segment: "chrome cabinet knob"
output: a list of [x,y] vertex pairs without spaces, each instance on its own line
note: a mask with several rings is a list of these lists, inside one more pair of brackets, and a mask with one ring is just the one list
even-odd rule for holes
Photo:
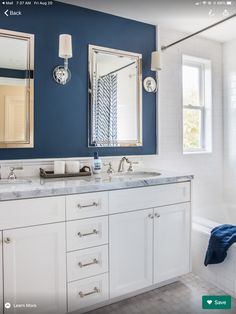
[[154,218],[153,214],[149,214],[148,217],[148,218],[153,219]]
[[6,244],[10,244],[11,242],[11,238],[8,237],[4,239],[4,243]]
[[156,213],[155,212],[155,217],[158,218],[160,218],[160,214]]

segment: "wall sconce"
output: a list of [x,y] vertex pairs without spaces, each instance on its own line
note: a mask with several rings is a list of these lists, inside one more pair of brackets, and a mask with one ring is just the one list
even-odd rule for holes
[[[160,52],[156,51],[153,51],[151,57],[151,70],[157,72],[161,70],[161,59]],[[157,90],[157,80],[151,77],[146,77],[148,78],[145,78],[143,83],[144,87],[144,88],[147,92],[151,92],[155,93]]]
[[68,59],[73,57],[72,56],[72,39],[71,35],[67,34],[60,34],[59,39],[59,56],[60,58],[64,58],[64,65],[58,66],[54,69],[53,74],[54,80],[58,83],[64,85],[70,81],[71,77],[71,73],[68,67]]

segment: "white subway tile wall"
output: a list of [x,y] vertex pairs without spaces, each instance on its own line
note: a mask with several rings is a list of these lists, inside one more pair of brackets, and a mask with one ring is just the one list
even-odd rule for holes
[[[196,176],[193,182],[193,214],[219,220],[222,214],[221,212],[215,212],[214,208],[223,202],[222,194],[223,182],[223,130],[222,115],[223,111],[222,90],[222,47],[220,43],[202,38],[198,37],[194,37],[163,52],[162,57],[162,70],[159,74],[160,81],[159,102],[159,156],[145,159],[147,164],[162,169],[192,173]],[[182,54],[208,59],[212,61],[213,116],[213,152],[209,154],[197,154],[183,155],[182,150],[182,85],[181,70]],[[160,28],[160,46],[170,43],[187,35],[177,32]]]
[[235,57],[236,45],[236,40],[228,42],[223,45],[223,62],[224,70],[223,75],[224,107],[224,197],[227,203],[230,204],[230,208],[228,210],[230,214],[234,213],[234,217],[236,217],[235,208],[236,195],[235,191],[236,179],[236,61]]

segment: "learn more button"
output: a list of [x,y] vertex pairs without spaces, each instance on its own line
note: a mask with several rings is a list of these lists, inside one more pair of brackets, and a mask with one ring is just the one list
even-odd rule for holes
[[202,296],[202,308],[205,309],[213,309],[211,310],[220,309],[231,309],[231,296],[227,295],[218,296],[206,295],[207,296]]

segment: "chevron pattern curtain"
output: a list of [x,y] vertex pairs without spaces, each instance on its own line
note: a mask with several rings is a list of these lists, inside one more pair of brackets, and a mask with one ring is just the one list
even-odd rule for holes
[[95,102],[94,119],[95,122],[94,127],[94,134],[96,134],[96,139],[99,144],[104,146],[108,145],[117,145],[117,74],[109,74],[98,79],[97,84],[97,98]]

